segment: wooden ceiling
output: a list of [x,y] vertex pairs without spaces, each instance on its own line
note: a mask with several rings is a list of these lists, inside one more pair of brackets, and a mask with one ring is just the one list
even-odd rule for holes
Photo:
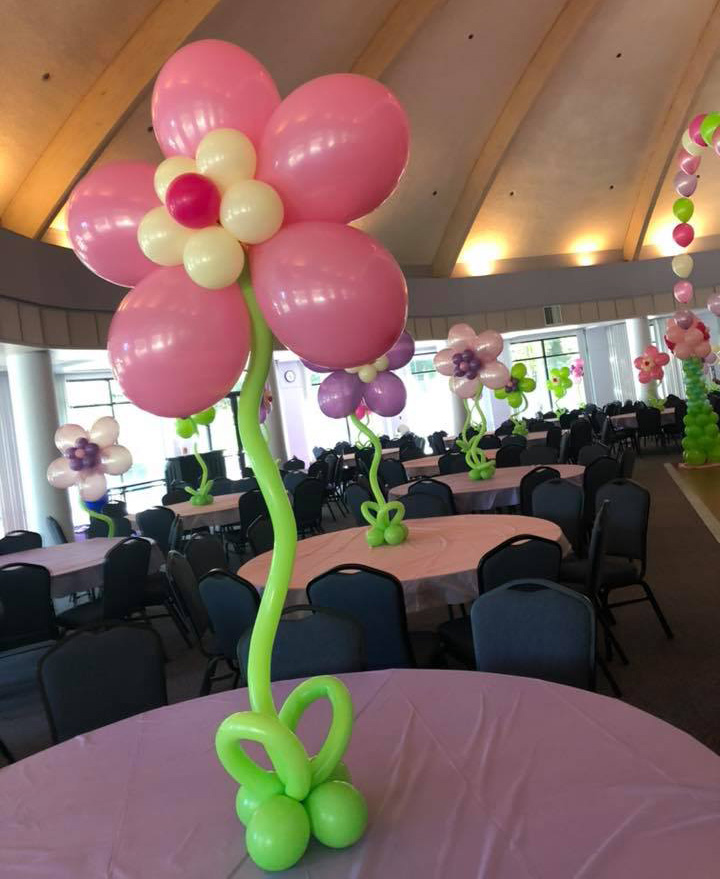
[[[713,0],[354,0],[129,0],[117,5],[104,0],[0,0],[5,26],[0,34],[3,80],[0,103],[0,213],[5,228],[62,244],[63,204],[75,181],[96,162],[162,158],[150,128],[149,91],[155,74],[168,55],[187,40],[210,37],[232,40],[257,55],[272,73],[283,95],[310,77],[352,69],[380,79],[393,89],[408,110],[412,128],[411,162],[394,196],[357,224],[378,237],[413,275],[449,276],[651,257],[672,252],[669,169],[683,125],[697,112],[720,107],[720,2]],[[720,161],[709,155],[702,164],[696,202],[697,250],[716,248],[720,239]]]

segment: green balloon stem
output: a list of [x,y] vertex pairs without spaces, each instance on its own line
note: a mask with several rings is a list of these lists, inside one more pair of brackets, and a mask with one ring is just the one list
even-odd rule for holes
[[80,502],[82,508],[88,515],[91,519],[95,519],[102,522],[107,526],[108,532],[107,536],[111,538],[115,537],[115,522],[113,518],[98,512],[91,510],[86,504],[85,502],[81,497]]
[[[465,459],[469,469],[469,476],[471,480],[489,479],[495,474],[495,465],[493,461],[489,461],[481,447],[480,443],[487,430],[487,421],[479,402],[482,395],[482,385],[470,404],[467,400],[463,401],[466,412],[466,416],[458,445],[465,454]],[[471,425],[475,430],[475,434],[470,441],[467,437],[467,431]]]

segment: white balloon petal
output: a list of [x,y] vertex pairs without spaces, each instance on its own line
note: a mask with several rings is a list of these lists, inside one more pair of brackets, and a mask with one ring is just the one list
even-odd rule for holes
[[107,483],[104,474],[96,471],[81,474],[78,482],[82,499],[90,502],[99,500],[104,496],[107,491]]
[[686,253],[675,255],[672,261],[672,269],[675,275],[684,279],[688,277],[692,273],[694,265],[693,257]]
[[103,416],[95,421],[91,427],[89,433],[90,440],[102,448],[114,445],[117,441],[119,435],[120,427],[116,419],[110,416]]
[[284,211],[283,203],[276,191],[266,183],[256,180],[244,180],[232,185],[223,196],[220,209],[220,223],[240,241],[247,244],[259,244],[271,238],[282,226]]
[[64,452],[75,445],[78,439],[83,438],[89,439],[89,435],[82,426],[72,423],[68,423],[59,427],[56,431],[54,437],[55,444],[59,451]]
[[78,478],[78,473],[70,469],[69,462],[66,458],[61,457],[52,461],[47,470],[47,479],[52,486],[59,489],[65,489],[75,484]]
[[235,282],[242,271],[245,259],[243,248],[233,236],[221,227],[215,226],[195,232],[185,246],[183,254],[183,262],[187,273],[196,284],[207,289],[221,289]]
[[193,230],[184,227],[172,219],[164,206],[160,206],[148,212],[143,218],[139,225],[137,234],[139,246],[146,257],[156,264],[163,266],[174,266],[182,264],[184,248],[193,234]]
[[197,170],[211,179],[223,192],[237,181],[254,177],[256,167],[256,153],[252,142],[241,132],[231,129],[216,129],[206,135],[199,144],[196,153],[196,162]]
[[119,445],[111,445],[101,450],[100,458],[100,462],[105,472],[111,475],[120,475],[128,471],[131,467],[133,462],[132,455],[126,447]]
[[389,360],[387,356],[383,355],[375,360],[373,364],[374,368],[378,371],[387,371],[389,364]]
[[363,365],[358,371],[358,377],[362,382],[367,384],[371,382],[375,379],[377,375],[377,371],[374,366],[370,365]]
[[704,148],[695,142],[690,136],[688,131],[686,130],[682,137],[682,146],[691,156],[701,156]]
[[182,174],[189,173],[195,173],[197,169],[195,163],[191,158],[184,156],[171,156],[158,165],[154,177],[154,185],[155,191],[159,199],[164,203],[167,190],[174,179]]

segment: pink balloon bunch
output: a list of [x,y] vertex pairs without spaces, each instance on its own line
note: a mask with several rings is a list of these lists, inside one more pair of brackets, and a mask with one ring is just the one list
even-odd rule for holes
[[692,311],[678,311],[674,317],[667,320],[665,339],[668,347],[677,358],[684,360],[694,357],[705,358],[711,353],[710,334],[704,323],[699,320]]
[[434,366],[440,374],[450,376],[450,387],[452,392],[464,399],[471,399],[483,386],[493,389],[503,388],[511,380],[508,368],[497,359],[504,347],[504,341],[501,335],[493,330],[487,330],[475,335],[473,328],[466,324],[457,324],[450,328],[447,341],[448,347],[438,352],[434,358]]
[[62,456],[52,461],[47,470],[47,478],[51,485],[59,489],[66,489],[73,485],[78,485],[82,499],[88,502],[96,501],[103,497],[108,490],[105,474],[120,475],[132,467],[132,456],[126,447],[117,444],[119,426],[116,420],[108,415],[95,421],[89,431],[84,430],[80,425],[69,423],[58,428],[55,434],[54,441]]
[[574,380],[579,383],[583,379],[584,373],[584,360],[582,357],[578,357],[570,364],[570,373]]
[[[365,414],[368,410],[385,417],[391,417],[400,413],[405,406],[407,395],[403,381],[391,371],[406,365],[412,358],[416,346],[410,334],[405,331],[387,353],[372,363],[344,370],[333,371],[323,380],[318,390],[318,403],[322,412],[330,418],[343,418],[365,406]],[[312,364],[304,363],[307,367],[318,369]]]
[[660,381],[663,379],[664,373],[663,367],[669,363],[669,355],[660,351],[653,345],[648,345],[643,353],[634,360],[634,365],[639,371],[638,379],[640,383],[645,384],[653,380]]
[[124,299],[110,329],[109,350],[112,366],[126,395],[138,406],[159,415],[182,417],[210,406],[230,390],[246,362],[250,341],[248,316],[236,280],[249,256],[253,284],[261,313],[278,339],[300,356],[337,370],[371,363],[391,348],[402,332],[407,312],[407,289],[400,267],[382,246],[360,230],[345,225],[379,206],[395,188],[408,160],[409,128],[404,110],[385,86],[365,77],[348,74],[323,76],[304,84],[282,101],[269,73],[254,57],[232,43],[205,40],[185,45],[168,60],[157,77],[152,98],[153,131],[167,159],[156,168],[140,163],[103,166],[91,172],[75,188],[68,206],[69,235],[75,251],[88,268],[115,284],[136,286]]

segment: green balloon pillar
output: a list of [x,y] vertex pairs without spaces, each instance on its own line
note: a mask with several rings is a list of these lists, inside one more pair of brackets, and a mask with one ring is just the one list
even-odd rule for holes
[[353,412],[349,418],[360,434],[364,435],[373,449],[373,457],[369,471],[369,481],[375,501],[364,501],[361,506],[361,513],[370,526],[366,538],[369,545],[375,547],[385,544],[398,545],[405,541],[408,535],[408,528],[403,522],[405,511],[403,504],[398,501],[387,501],[384,496],[380,487],[378,477],[379,466],[382,458],[382,447],[379,439],[369,426],[359,419]]
[[709,463],[720,463],[720,431],[718,427],[718,416],[709,403],[703,375],[703,364],[699,357],[691,357],[683,361],[683,371],[687,397],[687,412],[684,419],[685,435],[682,441],[683,459],[686,464],[698,466]]
[[[250,709],[229,715],[216,731],[215,746],[220,763],[237,784],[236,814],[246,828],[246,845],[249,856],[264,871],[288,870],[302,858],[311,836],[330,848],[344,848],[353,844],[363,835],[367,821],[367,808],[360,792],[351,784],[347,767],[341,762],[352,733],[353,711],[350,693],[341,681],[328,675],[305,680],[292,691],[278,711],[274,702],[271,684],[271,659],[275,637],[292,575],[297,545],[297,531],[293,512],[277,466],[261,431],[258,418],[260,402],[272,358],[272,335],[256,302],[247,269],[239,279],[251,318],[252,346],[246,379],[238,400],[238,420],[243,445],[252,459],[254,470],[274,528],[274,546],[272,559],[250,643],[247,675]],[[318,699],[327,698],[332,710],[330,726],[325,740],[316,755],[310,756],[294,730],[307,708]],[[273,769],[265,769],[248,755],[243,744],[248,740],[262,745]]]
[[[490,479],[494,476],[496,467],[495,462],[488,459],[479,444],[487,430],[487,422],[480,403],[483,388],[482,384],[470,403],[467,399],[463,399],[466,415],[460,437],[456,441],[457,446],[465,455],[465,459],[469,469],[468,474],[471,480],[477,481]],[[475,431],[475,435],[468,441],[467,430],[472,427]]]

